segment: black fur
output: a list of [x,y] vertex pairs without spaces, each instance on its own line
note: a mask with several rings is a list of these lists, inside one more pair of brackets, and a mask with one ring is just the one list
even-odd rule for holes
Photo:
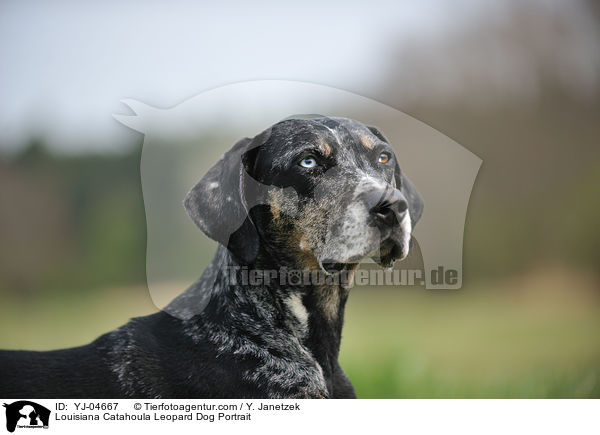
[[[207,235],[221,243],[214,259],[199,280],[161,312],[138,318],[82,347],[45,352],[0,351],[0,396],[14,398],[348,398],[355,397],[354,389],[337,361],[348,289],[338,284],[282,284],[277,281],[255,285],[244,283],[242,268],[315,270],[331,277],[323,265],[325,257],[340,257],[338,271],[353,271],[367,251],[345,258],[346,253],[360,248],[345,243],[341,228],[349,203],[361,201],[360,181],[366,179],[379,180],[383,194],[398,190],[393,198],[406,199],[413,226],[421,215],[422,201],[411,183],[401,174],[397,160],[388,165],[377,163],[377,156],[390,150],[385,138],[375,129],[344,118],[298,118],[282,121],[254,138],[240,140],[192,189],[185,200],[185,207],[192,219]],[[386,254],[390,262],[399,256],[402,234],[396,224],[401,220],[403,211],[386,204],[395,217],[393,228],[380,228],[380,236],[365,222],[363,246],[392,246]],[[298,160],[312,155],[319,165],[308,169],[298,165]],[[229,273],[236,266],[234,283]]]

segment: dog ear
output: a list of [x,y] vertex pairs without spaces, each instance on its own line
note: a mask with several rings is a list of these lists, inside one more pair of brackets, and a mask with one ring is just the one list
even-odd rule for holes
[[400,171],[398,166],[395,170],[401,174],[399,175],[400,181],[400,189],[407,201],[411,220],[411,225],[413,229],[423,213],[424,206],[424,202],[413,183],[403,174]]
[[255,154],[252,150],[255,144],[255,140],[246,138],[239,141],[227,152],[223,156],[187,194],[184,201],[184,206],[187,213],[197,226],[209,237],[225,246],[242,264],[249,264],[253,262],[258,254],[259,244],[259,239],[257,231],[248,213],[244,192],[244,187],[248,165],[252,163],[246,154]]
[[[408,203],[408,208],[410,215],[412,228],[414,228],[421,216],[424,208],[424,202],[413,183],[402,173],[397,159],[396,158],[394,177],[396,188],[399,188],[406,199]],[[368,129],[379,139],[389,144],[389,142],[376,127],[368,126]]]

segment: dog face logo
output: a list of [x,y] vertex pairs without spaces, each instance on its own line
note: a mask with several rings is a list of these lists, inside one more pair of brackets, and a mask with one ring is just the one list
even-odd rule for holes
[[23,428],[48,428],[50,415],[50,410],[32,401],[21,400],[12,403],[3,405],[6,409],[6,427],[9,432],[14,432],[16,427]]

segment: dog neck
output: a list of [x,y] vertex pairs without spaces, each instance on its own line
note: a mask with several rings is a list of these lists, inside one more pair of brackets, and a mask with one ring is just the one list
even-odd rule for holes
[[[339,352],[345,305],[348,295],[348,289],[333,277],[325,277],[315,272],[308,282],[302,281],[308,274],[298,278],[296,270],[292,270],[286,265],[278,265],[273,270],[274,259],[260,259],[252,266],[240,264],[225,247],[220,246],[212,262],[200,279],[166,308],[167,312],[193,320],[196,315],[244,336],[256,336],[257,330],[267,333],[291,336],[309,350],[327,375],[335,369]],[[264,269],[264,264],[270,264],[270,269]],[[270,327],[270,331],[263,330]]]
[[277,265],[275,272],[277,279],[270,281],[270,290],[277,300],[283,302],[284,312],[289,316],[298,321],[302,328],[292,328],[300,340],[311,352],[325,371],[337,361],[341,340],[345,306],[349,290],[347,286],[349,282],[348,275],[353,274],[354,268],[350,271],[346,270],[339,274],[328,274],[319,268],[316,262],[312,266],[310,261],[296,262],[298,257],[294,255],[291,260],[280,256],[274,256],[271,251],[261,251],[255,263],[255,267],[262,270],[270,265]]

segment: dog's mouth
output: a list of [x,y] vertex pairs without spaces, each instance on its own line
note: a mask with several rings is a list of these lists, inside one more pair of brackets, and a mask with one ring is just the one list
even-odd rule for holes
[[330,262],[326,261],[320,263],[320,266],[323,271],[328,274],[334,274],[339,273],[346,269],[350,263]]
[[390,238],[383,240],[380,246],[378,252],[373,255],[371,255],[371,259],[379,265],[384,268],[389,268],[393,266],[395,260],[403,257],[403,250],[401,245]]
[[319,265],[324,272],[330,275],[340,273],[344,271],[350,271],[356,268],[361,261],[364,257],[358,256],[354,256],[343,262],[333,260],[329,260],[319,261]]
[[334,274],[339,273],[345,270],[349,270],[353,268],[365,258],[369,257],[380,266],[384,268],[388,268],[392,266],[397,259],[403,258],[403,250],[401,244],[388,237],[375,249],[368,254],[363,256],[354,256],[342,262],[329,259],[319,262],[321,269],[328,274]]

